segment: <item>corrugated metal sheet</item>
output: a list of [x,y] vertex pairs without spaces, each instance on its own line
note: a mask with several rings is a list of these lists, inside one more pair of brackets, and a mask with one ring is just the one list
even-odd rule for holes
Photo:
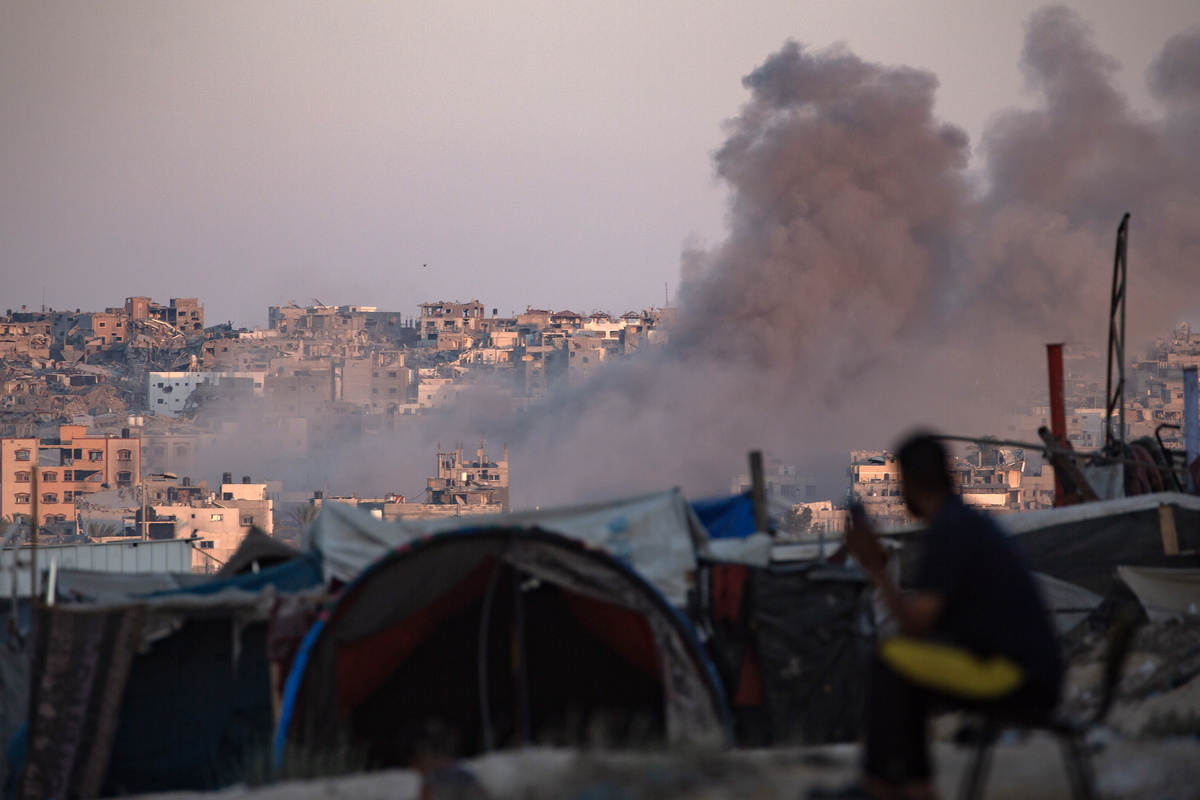
[[[51,563],[57,563],[59,567],[108,573],[143,574],[190,573],[192,566],[192,546],[189,540],[138,541],[132,541],[38,546],[36,557],[43,587]],[[0,552],[0,597],[11,597],[13,592],[14,562],[16,562],[17,592],[19,596],[29,596],[31,548],[24,546],[18,549],[7,548]]]

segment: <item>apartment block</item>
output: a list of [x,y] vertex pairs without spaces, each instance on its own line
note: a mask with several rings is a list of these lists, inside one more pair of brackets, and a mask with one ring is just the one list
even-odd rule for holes
[[61,425],[57,438],[0,438],[0,515],[21,522],[36,514],[40,524],[74,522],[76,518],[75,498],[102,490],[132,487],[140,478],[141,440],[132,436],[89,436],[84,426]]

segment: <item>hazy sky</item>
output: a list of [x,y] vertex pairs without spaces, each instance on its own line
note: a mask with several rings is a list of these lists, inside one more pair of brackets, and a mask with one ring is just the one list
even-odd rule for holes
[[[504,313],[532,306],[617,313],[663,303],[665,285],[676,296],[681,250],[687,240],[722,241],[725,191],[713,178],[712,154],[725,138],[723,127],[749,97],[741,79],[790,38],[817,49],[843,43],[865,60],[930,69],[939,78],[938,115],[965,128],[974,143],[992,114],[1024,102],[1019,62],[1024,24],[1037,2],[840,2],[671,0],[417,3],[243,2],[0,2],[0,305],[63,308],[116,306],[128,295],[200,297],[210,321],[265,326],[267,306],[287,303],[367,304],[414,314],[420,301],[478,299]],[[1068,2],[1093,25],[1096,44],[1125,66],[1119,82],[1139,111],[1156,113],[1143,89],[1143,73],[1168,37],[1200,22],[1195,0],[1141,2]]]

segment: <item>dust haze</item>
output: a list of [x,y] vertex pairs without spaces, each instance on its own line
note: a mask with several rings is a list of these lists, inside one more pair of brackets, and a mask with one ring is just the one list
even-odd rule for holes
[[716,177],[728,190],[727,239],[715,244],[688,242],[682,255],[678,318],[667,347],[608,365],[586,383],[564,387],[527,413],[502,413],[503,399],[484,385],[467,407],[431,415],[397,435],[352,445],[323,461],[324,480],[364,493],[423,485],[437,442],[474,448],[482,434],[493,457],[510,447],[513,504],[522,507],[601,499],[680,486],[690,497],[724,493],[753,448],[796,462],[834,498],[841,496],[849,449],[886,447],[914,425],[967,435],[997,434],[997,416],[1010,404],[1045,392],[1045,343],[1064,342],[1104,349],[1116,227],[1125,211],[1132,214],[1129,252],[1129,341],[1166,331],[1181,314],[1200,311],[1200,92],[1200,27],[1169,40],[1147,77],[1162,114],[1152,119],[1138,117],[1113,83],[1120,66],[1096,48],[1085,20],[1065,8],[1049,6],[1029,19],[1020,63],[1030,89],[1030,107],[997,114],[975,151],[963,130],[934,116],[938,77],[922,70],[868,63],[845,48],[814,51],[789,41],[742,79],[750,98],[727,126],[724,144],[713,154]]

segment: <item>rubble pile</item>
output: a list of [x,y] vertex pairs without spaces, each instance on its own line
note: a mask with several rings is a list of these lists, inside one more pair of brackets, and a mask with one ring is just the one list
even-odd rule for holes
[[[1200,734],[1200,664],[1200,617],[1193,616],[1158,624],[1144,623],[1136,630],[1130,653],[1125,663],[1114,707],[1108,719],[1110,726],[1124,735],[1154,737],[1165,734]],[[1084,625],[1068,649],[1069,665],[1065,702],[1068,710],[1085,713],[1095,706],[1101,682],[1102,663],[1107,643],[1107,631]],[[1163,723],[1173,715],[1181,722],[1166,730]],[[1190,709],[1192,715],[1190,724],[1186,718]]]

